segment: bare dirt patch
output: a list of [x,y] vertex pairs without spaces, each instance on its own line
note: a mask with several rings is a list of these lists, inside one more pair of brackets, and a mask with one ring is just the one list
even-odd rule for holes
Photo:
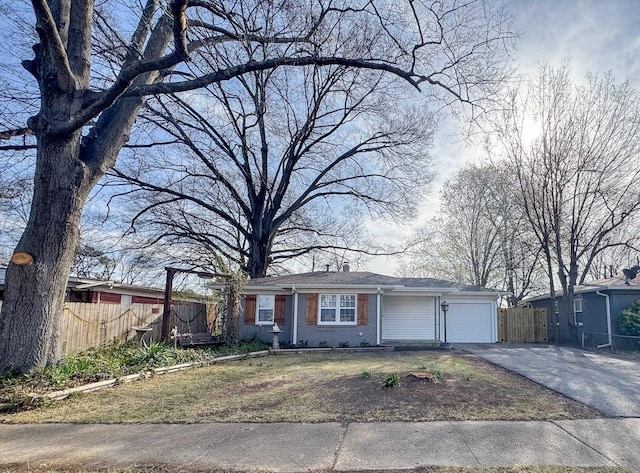
[[[160,376],[59,402],[49,407],[0,417],[1,422],[87,422],[104,423],[135,422],[182,423],[215,422],[333,422],[468,420],[537,420],[591,418],[600,417],[598,412],[471,355],[462,353],[420,352],[319,354],[266,357]],[[415,381],[408,377],[410,372],[443,372],[444,378],[438,382]],[[387,389],[383,389],[383,380],[390,374],[398,374],[400,385]]]

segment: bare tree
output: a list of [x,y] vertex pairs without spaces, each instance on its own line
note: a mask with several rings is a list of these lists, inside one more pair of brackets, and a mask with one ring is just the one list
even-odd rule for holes
[[[609,278],[621,273],[623,269],[632,267],[636,265],[640,265],[640,243],[637,238],[638,232],[628,221],[628,224],[623,226],[619,233],[617,231],[616,240],[626,242],[627,244],[608,248],[599,253],[593,260],[589,269],[589,273],[584,282],[598,279]],[[635,234],[636,238],[632,238]]]
[[412,258],[413,272],[417,275],[439,277],[463,282],[474,285],[496,287],[509,292],[508,304],[514,306],[527,295],[535,285],[539,273],[538,258],[539,250],[529,244],[528,229],[523,226],[524,218],[507,176],[508,172],[499,166],[487,164],[481,166],[469,165],[463,168],[444,184],[440,199],[439,214],[414,236],[409,252]]
[[174,96],[148,105],[152,112],[147,118],[182,145],[156,154],[155,159],[146,159],[144,168],[135,160],[127,171],[117,168],[114,173],[138,187],[123,194],[136,210],[133,225],[138,234],[143,226],[154,240],[169,240],[176,245],[187,241],[205,253],[216,254],[238,266],[252,278],[264,277],[272,264],[278,264],[314,251],[345,250],[373,254],[377,250],[369,245],[358,247],[362,213],[384,218],[405,218],[410,216],[431,179],[429,149],[434,121],[428,112],[394,109],[394,85],[379,73],[337,66],[291,70],[278,69],[257,72],[209,88],[209,94],[190,95],[189,102]]
[[[0,319],[0,370],[26,371],[52,362],[59,357],[58,330],[66,284],[78,241],[79,221],[86,198],[105,173],[114,166],[120,150],[128,142],[145,96],[185,92],[278,66],[337,65],[384,71],[397,75],[419,89],[421,85],[447,102],[477,103],[505,77],[501,54],[510,35],[505,33],[504,16],[481,1],[391,4],[373,1],[305,1],[277,3],[259,0],[242,0],[230,3],[213,0],[147,0],[142,7],[135,3],[52,0],[32,0],[33,10],[24,17],[26,22],[34,21],[38,42],[34,45],[35,57],[21,63],[35,81],[34,95],[39,99],[31,117],[20,128],[0,130],[0,140],[31,134],[35,147],[35,173],[29,220],[15,251],[30,254],[35,263],[27,266],[11,264],[7,270],[5,296]],[[279,45],[260,61],[249,61],[244,53],[246,43]],[[201,57],[217,65],[213,73],[201,75],[191,73],[188,61]],[[376,46],[363,52],[355,46],[373,31],[369,26],[375,25]],[[264,36],[259,24],[268,21],[281,26],[274,36]],[[236,51],[235,62],[217,61],[221,50]],[[23,108],[18,115],[30,112]]]
[[[635,237],[618,231],[640,210],[640,193],[636,184],[640,175],[638,156],[640,149],[640,96],[627,83],[617,84],[610,75],[600,78],[589,74],[586,85],[574,85],[566,67],[556,70],[545,64],[533,82],[526,98],[514,94],[514,105],[500,130],[507,157],[507,164],[514,172],[519,184],[525,213],[545,256],[552,294],[558,277],[570,313],[573,313],[573,287],[585,281],[594,262],[601,253],[611,248],[631,245]],[[575,328],[575,315],[567,322]],[[571,330],[574,339],[578,332]]]

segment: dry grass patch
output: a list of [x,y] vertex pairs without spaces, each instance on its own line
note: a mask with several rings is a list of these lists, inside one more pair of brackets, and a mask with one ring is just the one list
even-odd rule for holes
[[[600,417],[596,411],[468,354],[431,352],[395,352],[387,353],[314,354],[290,356],[275,356],[246,360],[153,378],[58,402],[52,406],[0,417],[2,422],[159,423],[240,422],[344,422],[464,420],[540,420]],[[437,383],[410,381],[407,377],[409,372],[442,370],[445,379]],[[389,389],[382,389],[384,377],[394,373],[400,377],[400,385]],[[368,378],[361,375],[365,371],[372,375]]]

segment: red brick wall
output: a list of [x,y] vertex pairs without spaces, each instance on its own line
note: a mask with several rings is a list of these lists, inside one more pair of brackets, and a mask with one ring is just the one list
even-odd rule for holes
[[121,294],[117,294],[105,292],[101,292],[100,295],[100,302],[103,303],[120,304],[121,302]]
[[156,297],[138,296],[134,296],[136,295],[132,296],[132,303],[154,304],[163,304],[164,301],[163,298]]

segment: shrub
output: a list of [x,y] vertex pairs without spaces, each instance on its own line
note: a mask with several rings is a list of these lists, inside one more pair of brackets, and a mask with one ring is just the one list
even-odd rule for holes
[[156,342],[152,342],[147,345],[146,343],[141,347],[138,348],[138,350],[131,359],[129,363],[130,366],[149,366],[153,367],[167,365],[173,360],[170,351],[171,349],[165,344]]
[[326,341],[323,341],[319,342],[318,346],[321,348],[327,348],[328,346],[328,342]]
[[398,375],[394,373],[386,376],[383,382],[383,387],[384,389],[388,389],[396,387],[400,385],[400,379]]
[[633,305],[616,316],[616,321],[620,334],[632,336],[640,336],[640,300],[633,301]]
[[339,345],[340,348],[348,348],[349,346],[349,342],[347,341],[343,341],[345,342],[340,342]]
[[444,372],[442,369],[438,368],[435,368],[430,371],[430,372],[435,378],[438,381],[440,381],[444,379]]
[[365,340],[360,342],[360,347],[369,347],[371,346],[370,343]]
[[361,378],[366,379],[371,379],[372,375],[371,372],[364,370],[361,374]]

